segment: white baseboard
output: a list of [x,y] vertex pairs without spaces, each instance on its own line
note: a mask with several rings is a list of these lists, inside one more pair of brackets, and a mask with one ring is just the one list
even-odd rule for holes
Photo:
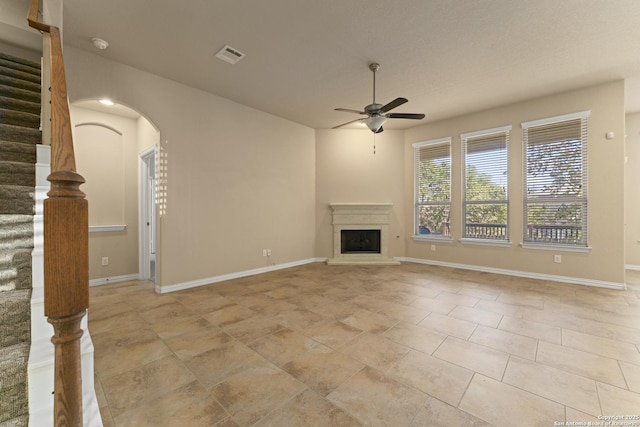
[[123,275],[119,276],[114,276],[105,278],[91,279],[89,282],[89,286],[96,286],[133,280],[139,280],[140,276],[136,272],[136,274]]
[[637,265],[625,264],[625,269],[628,270],[640,270],[640,265]]
[[183,290],[215,283],[254,275],[280,270],[326,260],[326,258],[311,258],[309,259],[280,264],[248,270],[217,276],[206,278],[164,286],[160,286],[156,285],[156,293],[163,294]]
[[[473,265],[453,263],[422,259],[405,257],[394,257],[398,261],[454,268],[520,277],[597,287],[619,290],[625,290],[627,286],[623,283],[619,283],[572,277],[528,272],[516,270],[502,269]],[[298,261],[243,271],[170,285],[161,287],[157,285],[155,289],[158,294],[164,294],[220,282],[289,268],[317,262],[326,262],[328,258],[324,257],[317,257]],[[624,268],[640,270],[640,266],[635,266],[631,265]],[[138,277],[134,277],[121,280],[133,280]],[[114,283],[113,277],[112,280],[104,283]]]
[[625,290],[627,286],[623,283],[609,282],[589,279],[570,277],[513,270],[495,268],[473,265],[461,264],[414,258],[396,258],[401,261],[454,268],[484,272],[504,275],[560,282],[612,289],[621,290]]

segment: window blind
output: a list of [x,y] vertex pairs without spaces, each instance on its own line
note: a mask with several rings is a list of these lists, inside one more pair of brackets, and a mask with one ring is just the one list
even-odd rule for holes
[[524,164],[525,168],[524,179],[524,242],[535,243],[586,246],[588,234],[587,225],[587,183],[588,173],[587,150],[587,126],[589,111],[571,115],[523,124]]
[[451,180],[451,137],[428,141],[422,143],[414,144],[416,191],[415,198],[415,211],[416,235],[428,235],[440,237],[450,237]]
[[500,240],[508,240],[508,149],[510,126],[470,133],[461,135],[463,163],[463,222],[463,238],[474,238]]

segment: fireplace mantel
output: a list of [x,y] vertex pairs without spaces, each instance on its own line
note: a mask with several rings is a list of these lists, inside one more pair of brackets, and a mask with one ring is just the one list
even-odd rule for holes
[[[359,264],[371,264],[394,265],[401,264],[396,260],[388,257],[389,234],[388,230],[390,213],[393,206],[391,203],[331,203],[333,218],[333,243],[334,251],[333,258],[327,259],[327,264],[332,265]],[[341,230],[380,230],[380,253],[359,254],[355,253],[341,253]]]

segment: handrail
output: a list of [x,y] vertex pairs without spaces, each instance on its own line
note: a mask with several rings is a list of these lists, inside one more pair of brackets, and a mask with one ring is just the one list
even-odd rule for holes
[[27,19],[31,27],[49,34],[49,67],[50,71],[51,159],[51,173],[47,179],[52,183],[44,204],[44,312],[54,329],[52,341],[55,346],[54,395],[54,426],[83,426],[80,338],[82,334],[81,321],[87,310],[89,301],[88,284],[88,203],[79,187],[85,180],[76,170],[60,31],[57,27],[38,21],[40,0],[32,0]]
[[29,26],[38,30],[49,33],[51,26],[43,23],[38,20],[38,14],[39,10],[40,0],[32,0],[28,14],[27,20],[29,24]]

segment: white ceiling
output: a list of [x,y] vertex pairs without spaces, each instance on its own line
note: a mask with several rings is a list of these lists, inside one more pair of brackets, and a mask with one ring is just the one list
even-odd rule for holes
[[[268,0],[226,0],[64,0],[64,33],[65,43],[314,128],[329,128],[360,116],[332,110],[336,107],[359,109],[372,102],[372,75],[367,65],[374,61],[382,64],[377,76],[377,102],[384,104],[401,95],[410,101],[393,112],[425,113],[427,122],[558,92],[622,78],[628,79],[625,104],[628,112],[640,111],[640,0]],[[234,66],[221,61],[213,55],[227,43],[247,56]],[[101,37],[110,43],[109,49],[100,52],[91,45],[91,37]],[[416,126],[420,122],[398,119],[385,128]]]

